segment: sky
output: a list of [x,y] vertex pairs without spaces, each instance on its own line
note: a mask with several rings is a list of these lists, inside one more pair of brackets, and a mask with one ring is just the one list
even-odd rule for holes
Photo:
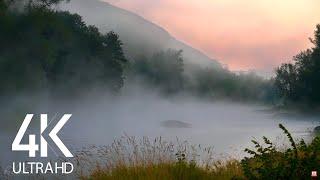
[[312,46],[308,39],[313,36],[313,32],[317,23],[320,23],[320,0],[104,0],[114,5],[135,13],[157,24],[165,29],[172,35],[178,39],[200,50],[210,57],[217,60],[228,67],[232,70],[249,70],[256,69],[265,71],[269,71],[284,62],[288,62],[295,55],[301,51]]

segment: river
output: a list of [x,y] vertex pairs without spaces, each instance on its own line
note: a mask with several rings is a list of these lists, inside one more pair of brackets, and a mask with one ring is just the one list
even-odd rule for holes
[[[310,132],[315,126],[319,125],[319,119],[315,116],[307,116],[293,115],[272,111],[270,107],[254,104],[246,104],[226,102],[213,102],[191,99],[177,99],[161,98],[153,96],[131,96],[114,99],[103,98],[95,101],[90,100],[78,102],[72,104],[64,103],[55,103],[56,110],[51,109],[49,113],[49,119],[60,119],[63,114],[72,112],[73,116],[61,131],[59,135],[68,148],[75,149],[91,145],[106,145],[125,134],[132,136],[141,137],[146,136],[152,139],[160,136],[168,141],[175,141],[176,139],[185,140],[192,144],[200,144],[204,146],[212,146],[214,150],[217,154],[222,153],[237,157],[242,156],[244,148],[249,147],[251,139],[256,138],[260,141],[262,136],[270,137],[271,140],[277,140],[278,143],[286,143],[281,130],[277,127],[280,122],[291,132],[296,139],[310,137]],[[14,160],[27,156],[27,152],[11,152],[11,144],[23,120],[25,114],[22,112],[18,120],[4,119],[5,125],[1,126],[0,141],[0,158],[4,168]],[[34,120],[30,130],[37,130],[39,121],[39,115],[35,114]],[[50,106],[42,106],[35,111],[30,111],[35,113],[48,112],[43,110]],[[27,144],[26,137],[23,142]],[[9,129],[7,124],[11,124]],[[57,154],[61,153],[57,150]]]

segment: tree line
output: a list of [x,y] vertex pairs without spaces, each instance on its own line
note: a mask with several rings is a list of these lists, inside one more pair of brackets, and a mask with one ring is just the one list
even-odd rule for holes
[[275,85],[279,91],[281,96],[286,104],[294,103],[307,104],[313,106],[318,106],[320,103],[320,24],[316,26],[313,38],[310,38],[310,40],[313,45],[314,46],[299,53],[298,55],[294,56],[292,63],[285,63],[276,69]]
[[[148,57],[143,56],[128,61],[125,56],[119,36],[114,31],[102,35],[96,27],[86,25],[80,15],[55,10],[51,7],[64,0],[27,0],[23,1],[11,0],[0,0],[1,15],[0,20],[0,81],[1,85],[0,90],[1,95],[13,94],[25,91],[48,90],[53,93],[72,95],[83,92],[91,91],[97,88],[104,90],[117,92],[127,83],[141,81],[149,88],[156,88],[164,94],[169,95],[186,92],[199,96],[216,98],[221,97],[228,97],[242,99],[258,99],[265,98],[268,93],[266,89],[271,89],[270,83],[254,75],[237,75],[225,69],[202,68],[196,65],[186,66],[183,60],[183,52],[179,50],[168,50],[156,53]],[[184,71],[188,67],[188,72]]]
[[150,57],[143,56],[130,61],[130,67],[128,73],[127,72],[128,81],[141,83],[149,88],[154,88],[167,95],[176,94],[181,92],[190,94],[197,97],[202,97],[208,99],[215,99],[228,98],[233,100],[250,101],[261,101],[271,103],[276,99],[276,90],[273,85],[273,80],[269,80],[258,76],[254,73],[241,73],[237,74],[223,68],[207,67],[206,68],[195,64],[184,64],[183,57],[183,53],[184,52],[170,49],[155,54]]
[[[51,8],[53,5],[60,2],[59,0],[31,0],[27,1],[5,0],[0,0],[1,15],[0,20],[0,94],[12,94],[23,91],[30,91],[47,89],[53,92],[63,92],[67,94],[72,94],[83,91],[87,91],[94,87],[101,86],[116,91],[122,87],[124,79],[123,75],[124,67],[127,62],[122,49],[122,44],[118,35],[113,32],[105,34],[101,34],[97,28],[93,26],[87,26],[79,15],[56,11]],[[16,10],[22,6],[22,10]]]
[[96,27],[86,25],[81,16],[64,11],[56,11],[53,6],[65,0],[0,0],[0,95],[5,96],[26,91],[37,91],[47,90],[54,94],[75,95],[82,92],[88,92],[98,89],[107,91],[118,92],[125,85],[131,83],[138,83],[148,88],[154,88],[166,95],[174,95],[181,92],[205,98],[228,98],[238,100],[250,100],[272,102],[282,99],[286,102],[292,102],[314,104],[320,104],[320,86],[319,82],[320,72],[320,24],[315,31],[315,37],[310,39],[314,46],[302,52],[293,58],[294,62],[284,64],[277,68],[275,78],[269,79],[262,78],[252,73],[235,73],[223,68],[203,67],[197,65],[184,64],[183,51],[169,49],[150,55],[142,55],[129,60],[125,56],[120,38],[116,33],[112,32],[105,34],[100,33]]

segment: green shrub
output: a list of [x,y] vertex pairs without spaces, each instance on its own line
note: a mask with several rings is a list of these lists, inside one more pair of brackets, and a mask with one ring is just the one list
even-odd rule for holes
[[254,140],[252,140],[255,146],[255,150],[245,149],[246,152],[253,156],[249,158],[244,158],[241,162],[244,174],[248,179],[310,179],[311,171],[320,170],[320,137],[315,137],[310,144],[306,144],[303,139],[298,143],[295,142],[292,137],[288,130],[281,124],[278,125],[283,131],[290,141],[291,147],[283,151],[277,150],[275,145],[267,138],[263,137],[266,147],[263,147],[261,144]]

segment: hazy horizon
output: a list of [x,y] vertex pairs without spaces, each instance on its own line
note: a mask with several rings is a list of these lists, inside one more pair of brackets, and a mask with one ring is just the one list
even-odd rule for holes
[[302,1],[293,0],[288,3],[288,0],[282,1],[254,1],[250,0],[240,1],[203,0],[199,1],[192,0],[187,2],[180,0],[151,0],[153,1],[139,0],[132,1],[124,0],[102,0],[118,7],[131,11],[156,24],[167,30],[171,35],[180,40],[203,52],[210,57],[217,60],[231,69],[235,71],[242,70],[250,70],[254,69],[266,72],[272,72],[274,68],[284,62],[290,61],[292,57],[302,50],[312,46],[308,39],[313,36],[314,27],[318,22],[320,15],[316,9],[320,3],[314,0]]

